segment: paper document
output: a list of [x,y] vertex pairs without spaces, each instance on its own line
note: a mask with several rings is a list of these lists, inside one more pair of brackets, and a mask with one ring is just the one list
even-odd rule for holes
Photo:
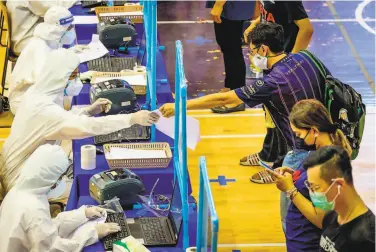
[[135,86],[146,86],[146,79],[144,74],[140,74],[136,75],[123,76],[115,77],[96,77],[94,81],[91,81],[91,84],[95,84],[100,82],[104,82],[109,80],[118,79],[127,81],[130,85]]
[[73,24],[95,24],[99,23],[99,21],[97,17],[98,16],[74,16],[74,19]]
[[109,153],[107,153],[107,157],[113,159],[141,159],[160,158],[167,158],[166,154],[164,150],[152,150],[134,149],[120,148],[115,147],[111,148]]
[[[195,150],[195,148],[197,144],[200,140],[200,130],[199,121],[196,119],[189,116],[187,116],[186,119],[186,124],[187,130],[186,128],[187,138],[187,147],[191,149],[191,150]],[[174,139],[174,131],[175,117],[166,118],[162,116],[161,112],[158,110],[152,111],[156,113],[161,116],[160,117],[159,121],[155,124],[156,128],[160,131],[173,139]]]
[[105,55],[109,52],[99,39],[99,35],[95,34],[93,34],[91,43],[88,44],[89,49],[85,49],[81,52],[76,54],[78,55],[80,59],[80,63],[86,62],[92,60],[99,58]]
[[[68,238],[71,239],[75,236],[78,235],[76,236],[80,235],[81,231],[83,233],[88,233],[88,231],[94,228],[95,228],[96,225],[101,223],[105,223],[105,221],[107,217],[107,212],[106,212],[104,217],[99,218],[97,219],[89,220],[89,221],[85,223],[80,226],[70,234]],[[81,235],[82,237],[82,234]]]

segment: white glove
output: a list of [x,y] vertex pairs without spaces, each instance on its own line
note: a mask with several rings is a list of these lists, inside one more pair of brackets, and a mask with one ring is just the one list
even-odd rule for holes
[[110,212],[110,210],[95,206],[85,207],[85,216],[90,219],[100,218],[105,216],[106,211],[109,212]]
[[121,227],[116,223],[100,223],[95,226],[96,232],[97,230],[98,238],[100,239],[110,234],[119,232],[120,230],[121,232]]
[[108,113],[111,108],[111,106],[112,102],[109,100],[104,98],[100,98],[98,99],[86,109],[88,114],[92,116],[96,115],[103,112]]
[[137,112],[132,114],[131,117],[131,123],[132,125],[137,124],[144,126],[150,126],[155,123],[159,120],[159,115],[155,113],[145,110],[141,110]]
[[89,81],[91,80],[94,73],[96,73],[96,71],[89,71],[81,73],[80,74],[80,80],[85,81],[89,80]]
[[85,50],[91,49],[90,48],[90,47],[86,45],[76,45],[70,48],[70,50],[72,50],[76,53],[81,53]]

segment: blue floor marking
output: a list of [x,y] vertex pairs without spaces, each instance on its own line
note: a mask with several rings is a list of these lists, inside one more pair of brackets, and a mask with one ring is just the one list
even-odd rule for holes
[[224,176],[218,176],[218,179],[210,179],[210,182],[217,182],[222,186],[227,185],[227,182],[236,182],[236,180],[234,179],[226,179],[226,177]]

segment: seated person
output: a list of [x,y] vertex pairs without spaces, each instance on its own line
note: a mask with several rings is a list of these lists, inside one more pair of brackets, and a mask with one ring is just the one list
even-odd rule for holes
[[106,99],[99,99],[87,108],[83,109],[79,112],[75,113],[65,110],[55,102],[58,97],[63,95],[72,96],[78,95],[83,86],[78,77],[77,68],[79,64],[79,59],[77,55],[70,50],[61,48],[51,52],[44,64],[43,69],[43,73],[38,76],[34,85],[28,89],[23,98],[13,122],[10,135],[6,140],[3,146],[2,155],[0,161],[0,176],[2,180],[3,189],[7,192],[13,186],[26,159],[41,145],[66,139],[70,140],[86,138],[92,136],[112,133],[131,126],[135,124],[149,126],[156,122],[159,118],[157,114],[144,110],[131,114],[122,114],[99,117],[90,117],[104,111],[104,108],[112,102]]
[[63,7],[59,6],[53,6],[48,10],[44,16],[44,22],[37,25],[34,31],[34,36],[29,41],[21,53],[13,70],[10,76],[9,82],[9,96],[8,94],[11,112],[15,114],[24,94],[30,86],[34,84],[35,80],[44,70],[42,67],[47,57],[52,50],[58,49],[61,45],[66,44],[70,45],[75,39],[75,35],[73,23],[73,16],[70,11]]
[[[288,201],[281,200],[281,209],[287,209],[287,216],[281,216],[283,222],[285,220],[286,229],[285,234],[286,239],[287,251],[296,252],[318,252],[323,218],[327,210],[318,208],[313,206],[309,196],[309,192],[305,182],[307,178],[307,171],[303,167],[304,158],[302,159],[300,167],[296,171],[287,167],[278,168],[274,171],[267,170],[272,176],[276,182],[276,187],[287,194],[286,195],[293,204]],[[344,149],[351,155],[352,150],[346,138],[341,130],[339,130],[333,122],[326,108],[319,101],[313,100],[301,100],[292,109],[289,118],[292,130],[298,138],[313,150],[316,150],[325,146],[337,146]]]
[[60,146],[46,144],[39,147],[35,151],[27,160],[21,172],[16,184],[10,191],[5,198],[0,208],[0,225],[2,232],[0,239],[0,252],[22,252],[31,251],[46,252],[50,251],[71,252],[79,252],[86,246],[90,245],[98,241],[98,239],[112,233],[118,232],[121,227],[116,223],[106,223],[98,224],[94,227],[85,229],[81,232],[71,235],[79,226],[85,223],[91,218],[102,217],[106,210],[99,207],[89,207],[83,206],[77,210],[62,212],[56,218],[52,219],[50,215],[50,211],[48,201],[48,195],[59,181],[69,166],[69,161],[66,155]]
[[314,206],[319,209],[329,211],[325,216],[322,223],[322,232],[318,251],[323,252],[329,251],[348,252],[352,252],[356,251],[363,252],[375,252],[375,214],[367,207],[354,187],[350,157],[346,151],[336,146],[328,146],[320,149],[308,157],[304,164],[304,168],[307,169],[307,184],[309,188],[310,197]]
[[67,8],[72,7],[77,0],[59,0],[55,1],[37,0],[7,0],[6,5],[10,21],[11,33],[11,48],[14,54],[18,56],[30,41],[33,36],[34,30],[39,23],[43,22],[43,17],[46,13],[49,8],[53,6],[61,6]]

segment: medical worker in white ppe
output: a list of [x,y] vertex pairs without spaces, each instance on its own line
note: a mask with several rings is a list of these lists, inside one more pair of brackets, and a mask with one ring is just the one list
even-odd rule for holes
[[[15,114],[22,100],[22,96],[27,90],[31,86],[35,83],[35,78],[41,74],[43,70],[42,66],[48,54],[52,51],[64,45],[71,45],[76,40],[76,36],[73,24],[73,16],[69,10],[60,6],[54,6],[47,11],[44,17],[44,22],[37,25],[34,32],[34,36],[30,40],[21,53],[13,70],[8,81],[9,92],[8,96],[10,105],[11,112]],[[89,71],[80,75],[83,79],[90,79],[93,71]],[[80,49],[79,45],[72,49],[76,51]],[[59,103],[63,104],[62,99]]]
[[59,183],[59,180],[66,171],[69,165],[69,161],[66,155],[60,146],[46,144],[39,147],[34,152],[26,161],[15,186],[10,191],[5,198],[0,208],[0,227],[1,231],[0,240],[0,252],[24,252],[28,251],[37,252],[48,252],[52,251],[69,252],[77,252],[82,250],[86,246],[93,244],[106,235],[120,231],[120,226],[116,223],[107,223],[97,224],[91,227],[85,227],[80,231],[73,233],[77,228],[92,218],[105,216],[106,210],[99,207],[91,207],[83,206],[76,210],[63,212],[53,219],[51,218],[48,200],[48,194],[54,190],[55,185]]
[[34,30],[39,23],[43,22],[43,17],[46,13],[49,8],[55,6],[61,6],[67,8],[72,7],[77,0],[7,0],[6,5],[10,20],[11,34],[11,41],[12,51],[18,56],[30,41],[33,36]]
[[36,77],[36,82],[25,94],[13,122],[10,134],[3,145],[2,154],[0,158],[0,177],[2,181],[3,189],[7,192],[13,186],[26,159],[41,145],[48,143],[54,143],[58,140],[71,139],[79,139],[97,135],[108,134],[131,126],[135,124],[149,126],[158,121],[159,117],[157,114],[144,110],[131,114],[122,114],[99,117],[90,117],[102,112],[112,104],[108,99],[99,99],[87,108],[75,113],[65,110],[54,102],[59,95],[64,94],[71,96],[78,95],[82,87],[82,83],[77,76],[77,68],[79,64],[79,59],[77,55],[70,50],[61,48],[51,52],[43,67],[42,75]]

